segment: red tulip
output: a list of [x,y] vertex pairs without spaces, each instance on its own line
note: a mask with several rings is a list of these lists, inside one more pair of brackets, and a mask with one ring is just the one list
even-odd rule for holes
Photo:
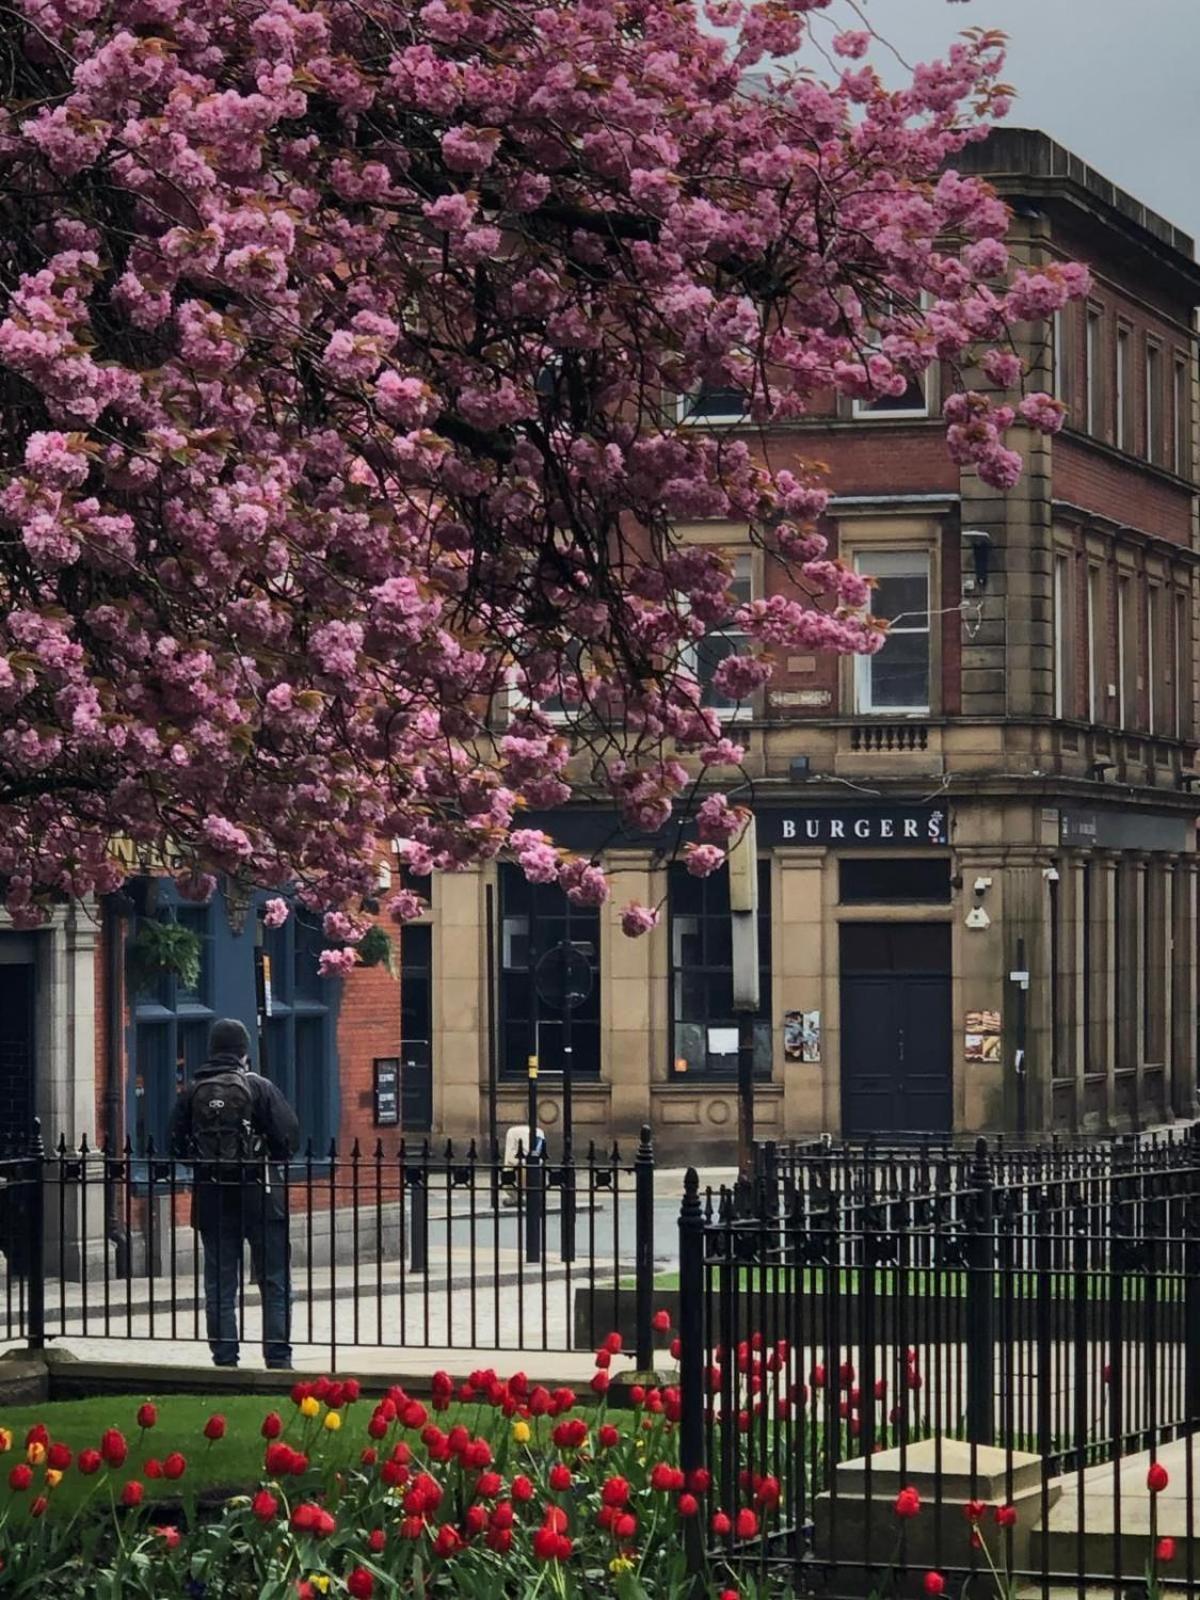
[[679,1497],[677,1503],[677,1509],[680,1516],[686,1518],[691,1518],[697,1515],[699,1510],[699,1503],[695,1496],[685,1491]]
[[569,1468],[559,1462],[551,1467],[548,1475],[550,1488],[557,1492],[562,1492],[567,1490],[571,1487],[572,1475]]
[[31,1486],[33,1475],[32,1470],[26,1463],[19,1463],[10,1470],[8,1481],[10,1489],[15,1492],[24,1492]]
[[127,1507],[134,1507],[139,1506],[143,1498],[144,1490],[142,1483],[136,1480],[131,1480],[124,1485],[121,1496],[121,1503]]
[[116,1428],[109,1428],[102,1436],[100,1444],[100,1454],[106,1465],[113,1468],[121,1467],[127,1457],[128,1447],[123,1435]]
[[48,1508],[49,1503],[48,1498],[44,1495],[39,1495],[32,1502],[30,1508],[30,1515],[34,1518],[40,1518]]
[[758,1531],[759,1523],[757,1514],[751,1508],[743,1507],[737,1513],[735,1524],[735,1532],[738,1538],[748,1539],[754,1537]]
[[279,1501],[268,1489],[260,1489],[251,1502],[252,1513],[257,1520],[265,1524],[273,1520],[279,1511]]
[[163,1539],[166,1549],[171,1552],[178,1547],[181,1541],[181,1536],[179,1531],[176,1527],[168,1525],[160,1525],[153,1528],[153,1533]]
[[1164,1536],[1158,1540],[1155,1552],[1156,1559],[1159,1563],[1168,1564],[1175,1560],[1176,1550],[1176,1543],[1172,1537]]
[[276,1412],[270,1412],[265,1417],[261,1426],[261,1434],[264,1439],[271,1440],[278,1438],[283,1428],[282,1417]]
[[224,1437],[226,1430],[226,1418],[221,1414],[213,1414],[206,1421],[203,1432],[206,1439],[212,1443]]
[[727,1514],[722,1511],[716,1511],[711,1520],[711,1527],[713,1534],[717,1537],[727,1537],[732,1531],[733,1524]]
[[652,1321],[652,1328],[658,1332],[668,1332],[671,1327],[671,1318],[669,1312],[664,1309],[660,1309],[653,1314]]
[[386,1532],[381,1528],[375,1528],[368,1537],[368,1547],[372,1554],[381,1554],[386,1546]]
[[186,1469],[186,1458],[179,1452],[172,1452],[163,1461],[163,1476],[170,1480],[176,1480],[182,1477]]
[[83,1449],[79,1454],[77,1464],[80,1473],[84,1475],[92,1475],[98,1470],[102,1463],[102,1459],[99,1452],[93,1449]]
[[946,1586],[945,1578],[938,1572],[931,1571],[925,1574],[923,1581],[924,1592],[931,1597],[937,1597],[944,1593]]
[[50,1445],[47,1452],[47,1466],[53,1470],[64,1471],[70,1467],[72,1460],[72,1451],[64,1442],[55,1442]]
[[994,1515],[997,1525],[1001,1527],[1011,1527],[1016,1525],[1017,1519],[1017,1512],[1015,1507],[1011,1505],[995,1507]]
[[139,1407],[136,1420],[140,1429],[145,1430],[155,1427],[157,1420],[157,1410],[154,1404],[147,1402]]
[[1167,1469],[1161,1462],[1154,1462],[1150,1467],[1147,1474],[1147,1487],[1151,1493],[1158,1494],[1168,1486],[1169,1476]]
[[347,1577],[346,1582],[346,1587],[349,1594],[355,1600],[369,1600],[374,1591],[374,1580],[370,1572],[361,1566],[353,1569]]
[[144,1464],[143,1472],[145,1477],[152,1480],[162,1479],[163,1474],[163,1466],[161,1461],[156,1458],[148,1458]]
[[900,1491],[894,1503],[894,1510],[897,1517],[906,1520],[916,1517],[919,1513],[921,1508],[919,1495],[915,1487],[907,1486]]

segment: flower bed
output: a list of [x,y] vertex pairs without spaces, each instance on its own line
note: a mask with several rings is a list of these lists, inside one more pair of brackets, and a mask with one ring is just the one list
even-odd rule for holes
[[[570,1389],[545,1390],[518,1373],[506,1379],[482,1370],[461,1384],[439,1373],[428,1406],[394,1386],[379,1403],[364,1402],[355,1381],[298,1382],[287,1405],[261,1415],[259,1480],[209,1512],[198,1506],[195,1463],[181,1450],[152,1453],[158,1414],[151,1404],[78,1452],[35,1423],[23,1440],[2,1434],[10,1496],[0,1524],[4,1594],[72,1600],[139,1597],[143,1600],[315,1600],[319,1596],[475,1595],[682,1597],[686,1589],[684,1528],[730,1516],[747,1535],[753,1508],[711,1506],[707,1474],[686,1482],[677,1464],[678,1391],[672,1387],[637,1392],[634,1411],[610,1417],[605,1403],[611,1357],[621,1346],[615,1333],[600,1351],[586,1409]],[[194,1448],[215,1458],[230,1444],[227,1420],[218,1412],[199,1429]],[[170,1515],[146,1492],[170,1485],[179,1496]],[[714,1574],[710,1592],[731,1597],[752,1592]],[[73,1507],[60,1494],[69,1474],[87,1485]]]

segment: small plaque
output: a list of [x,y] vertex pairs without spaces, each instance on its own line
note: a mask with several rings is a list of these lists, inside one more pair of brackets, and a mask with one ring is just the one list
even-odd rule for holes
[[400,1068],[398,1059],[394,1058],[375,1059],[374,1066],[374,1122],[376,1126],[398,1126],[400,1121]]

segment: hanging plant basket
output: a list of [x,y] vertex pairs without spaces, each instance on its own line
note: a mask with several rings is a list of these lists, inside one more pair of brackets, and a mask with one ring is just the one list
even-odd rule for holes
[[152,918],[143,920],[127,948],[129,975],[135,989],[144,989],[163,973],[173,976],[186,988],[195,988],[200,978],[202,951],[201,940],[193,930],[177,923],[160,921]]
[[356,947],[361,964],[366,967],[385,965],[391,977],[395,977],[392,939],[385,930],[377,926],[372,926]]

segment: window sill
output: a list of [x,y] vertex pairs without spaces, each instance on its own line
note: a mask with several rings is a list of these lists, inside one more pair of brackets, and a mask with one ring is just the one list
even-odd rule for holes
[[[651,1083],[651,1093],[668,1093],[700,1087],[737,1092],[737,1078],[735,1074],[691,1071],[683,1074],[673,1074],[668,1080]],[[756,1075],[754,1081],[755,1093],[765,1091],[771,1094],[783,1094],[783,1085],[777,1078]]]

